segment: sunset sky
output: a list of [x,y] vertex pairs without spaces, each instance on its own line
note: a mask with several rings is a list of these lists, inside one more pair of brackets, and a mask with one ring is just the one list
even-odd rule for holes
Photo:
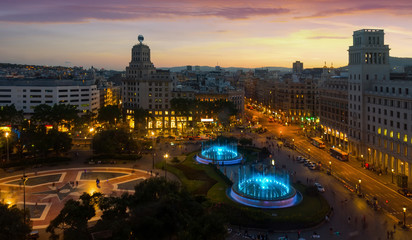
[[304,67],[322,67],[325,61],[337,67],[347,65],[347,51],[352,42],[352,31],[365,28],[377,28],[386,30],[385,41],[391,48],[390,56],[405,57],[412,57],[412,1],[408,0],[389,1],[377,0],[254,0],[209,0],[205,1],[191,0],[51,0],[1,0],[0,17],[0,62],[19,63],[42,65],[82,66],[121,70],[129,63],[132,46],[137,43],[137,35],[142,34],[145,38],[144,43],[151,47],[152,61],[156,67],[165,67],[191,65],[202,65],[229,67],[255,67],[270,66],[291,67],[293,61],[299,60],[304,62]]

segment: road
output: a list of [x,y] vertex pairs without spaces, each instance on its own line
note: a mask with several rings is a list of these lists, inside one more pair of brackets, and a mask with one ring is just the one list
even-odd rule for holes
[[304,136],[301,129],[297,125],[285,126],[275,123],[269,123],[266,118],[262,113],[255,111],[250,111],[250,114],[259,116],[259,122],[263,127],[267,128],[270,133],[278,137],[282,134],[282,138],[293,139],[299,153],[306,157],[310,157],[311,161],[316,162],[321,162],[328,170],[331,161],[332,175],[354,189],[356,185],[361,179],[361,192],[369,199],[376,198],[383,211],[397,221],[403,221],[404,214],[402,210],[404,206],[407,208],[406,217],[406,222],[409,227],[412,227],[412,199],[407,198],[397,192],[398,187],[392,183],[391,174],[380,176],[374,172],[365,169],[361,167],[361,163],[355,160],[344,162],[338,160],[329,155],[328,149],[320,149],[311,144],[308,138]]

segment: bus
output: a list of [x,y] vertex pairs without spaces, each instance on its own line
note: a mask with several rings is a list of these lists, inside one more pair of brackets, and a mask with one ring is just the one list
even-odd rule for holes
[[310,140],[312,140],[312,144],[317,147],[321,149],[324,149],[325,148],[325,144],[324,143],[321,139],[317,137],[314,137]]
[[344,152],[341,150],[337,148],[330,148],[330,155],[339,160],[344,161],[348,161],[348,153]]

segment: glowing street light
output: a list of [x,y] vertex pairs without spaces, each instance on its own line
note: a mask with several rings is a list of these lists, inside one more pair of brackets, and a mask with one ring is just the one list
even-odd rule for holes
[[329,163],[330,173],[332,176],[332,162],[330,160]]
[[392,185],[394,182],[393,176],[394,174],[394,169],[392,167],[391,171],[392,175]]
[[404,218],[403,223],[403,227],[406,228],[406,207],[403,207],[403,214]]
[[8,141],[9,132],[7,132],[5,133],[6,141],[7,155],[7,163],[9,160],[9,139]]
[[359,195],[361,192],[361,179],[357,180],[359,181]]
[[169,156],[167,152],[166,154],[163,155],[165,156],[163,156],[165,160],[165,169],[164,167],[165,175],[165,179],[167,179],[167,167],[166,169],[167,165],[167,160]]

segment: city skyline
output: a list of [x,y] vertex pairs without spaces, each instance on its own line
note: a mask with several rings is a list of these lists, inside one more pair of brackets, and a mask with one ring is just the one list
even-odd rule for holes
[[190,65],[219,65],[223,67],[261,67],[266,66],[291,67],[292,62],[298,60],[304,63],[304,67],[323,67],[324,61],[337,67],[348,65],[347,51],[352,42],[351,34],[354,30],[366,28],[385,29],[385,42],[391,46],[391,56],[402,57],[412,57],[412,49],[407,45],[412,38],[411,19],[407,14],[412,10],[412,3],[401,0],[388,4],[384,1],[278,1],[232,1],[211,1],[205,2],[188,0],[180,1],[166,1],[162,0],[148,1],[52,1],[48,0],[15,2],[6,0],[0,13],[0,62],[42,65],[80,66],[124,70],[130,60],[130,46],[137,43],[137,37],[140,33],[145,36],[145,42],[152,50],[152,61],[156,67],[168,67]]

